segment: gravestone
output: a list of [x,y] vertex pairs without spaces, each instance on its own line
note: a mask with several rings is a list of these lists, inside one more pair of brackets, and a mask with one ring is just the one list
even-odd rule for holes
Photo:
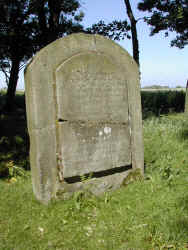
[[143,175],[143,146],[140,90],[138,66],[128,53],[113,41],[98,35],[74,34],[54,41],[37,53],[27,67],[25,72],[27,121],[30,138],[30,158],[33,188],[35,196],[41,201],[45,203],[59,195],[63,197],[78,190],[87,188],[91,192],[97,195],[109,190],[119,188],[130,173],[138,169]]

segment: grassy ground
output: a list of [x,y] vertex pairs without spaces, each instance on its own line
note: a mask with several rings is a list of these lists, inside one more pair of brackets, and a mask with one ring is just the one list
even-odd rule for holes
[[64,201],[54,201],[47,206],[41,205],[33,196],[30,176],[27,172],[21,177],[15,175],[15,179],[1,180],[0,183],[0,250],[29,250],[34,249],[39,250],[52,249],[81,250],[104,249],[109,250],[144,249],[180,249],[178,250],[188,249],[188,146],[188,123],[182,113],[177,115],[171,115],[158,118],[151,118],[144,121],[145,166],[146,165],[145,176],[144,180],[136,181],[111,193],[107,193],[102,196],[97,198],[92,196],[85,198],[80,193],[76,193],[72,199]]

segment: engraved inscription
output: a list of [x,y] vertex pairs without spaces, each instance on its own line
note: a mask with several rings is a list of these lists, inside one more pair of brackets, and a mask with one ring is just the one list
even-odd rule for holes
[[[94,53],[85,53],[73,57],[59,66],[56,72],[57,86],[58,118],[73,120],[108,121],[116,120],[124,122],[128,121],[127,92],[127,87],[125,77],[122,77],[118,68],[107,56]],[[103,62],[102,67],[101,66],[101,61]]]
[[131,163],[130,148],[130,136],[128,127],[126,125],[118,124],[99,124],[91,126],[88,126],[88,124],[81,125],[78,123],[66,123],[60,125],[60,141],[62,142],[61,147],[63,170],[63,175],[65,178],[78,175],[81,175],[95,171],[100,171],[128,165]]
[[128,108],[127,85],[125,75],[121,75],[122,73],[118,66],[107,56],[103,54],[87,52],[74,56],[61,64],[56,71],[57,111],[59,121],[67,121],[59,124],[59,129],[60,153],[62,156],[62,166],[63,176],[66,178],[73,176],[81,175],[93,172],[126,166],[131,164],[130,135],[130,130]]

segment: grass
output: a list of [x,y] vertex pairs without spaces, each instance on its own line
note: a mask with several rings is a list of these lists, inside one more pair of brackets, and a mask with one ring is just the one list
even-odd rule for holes
[[105,194],[99,197],[90,196],[86,197],[81,193],[76,193],[72,199],[66,200],[54,200],[47,206],[40,204],[33,195],[30,175],[27,171],[22,177],[17,176],[8,180],[0,180],[0,250],[30,250],[34,249],[38,250],[53,249],[80,250],[105,249],[107,250],[144,249],[180,249],[178,250],[188,249],[188,150],[188,122],[183,114],[179,114],[147,119],[144,122],[145,166],[145,179],[136,181],[113,192]]

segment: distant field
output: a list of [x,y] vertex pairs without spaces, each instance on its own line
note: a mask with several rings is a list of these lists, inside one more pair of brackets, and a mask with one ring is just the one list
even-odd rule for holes
[[[18,90],[17,89],[16,94],[21,95],[25,93],[25,90]],[[6,94],[7,89],[0,89],[0,94]]]
[[186,88],[161,88],[157,89],[149,88],[141,88],[141,91],[186,91]]
[[[160,88],[162,89],[158,88],[160,89],[146,88],[141,88],[141,91],[152,91],[150,92],[155,91],[186,91],[186,88]],[[25,92],[25,90],[18,90],[15,92],[19,95],[23,95]]]
[[[184,87],[180,88],[158,88],[160,89],[156,88],[157,89],[151,88],[141,88],[141,91],[186,91],[186,88],[182,88]],[[25,93],[25,90],[18,90],[15,92],[19,95],[21,95]],[[6,92],[6,90],[2,89],[0,89],[0,94],[5,94]]]
[[16,93],[19,94],[24,94],[25,92],[25,90],[17,90]]

